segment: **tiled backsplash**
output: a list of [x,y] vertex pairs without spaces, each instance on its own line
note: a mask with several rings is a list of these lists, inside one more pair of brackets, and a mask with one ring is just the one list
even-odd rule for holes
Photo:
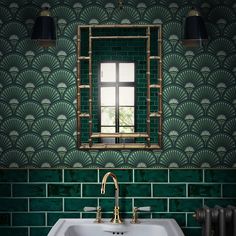
[[110,218],[114,207],[114,188],[113,183],[107,185],[107,190],[105,195],[100,195],[101,179],[107,171],[113,171],[117,176],[119,181],[120,191],[120,206],[123,217],[131,217],[132,210],[133,206],[151,206],[151,212],[143,213],[138,214],[140,218],[175,218],[187,236],[200,235],[200,227],[195,221],[192,216],[194,211],[204,205],[211,207],[217,204],[224,206],[231,204],[236,205],[236,169],[142,169],[10,169],[0,169],[0,231],[1,235],[20,236],[46,236],[52,225],[56,222],[58,218],[80,218],[95,217],[95,213],[83,212],[84,206],[94,206],[101,205],[104,218]]

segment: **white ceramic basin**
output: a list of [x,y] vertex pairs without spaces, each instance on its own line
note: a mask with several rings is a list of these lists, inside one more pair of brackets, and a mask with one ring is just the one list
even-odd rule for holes
[[104,222],[99,224],[95,223],[93,219],[59,219],[49,232],[48,236],[184,236],[184,235],[179,226],[174,219],[142,219],[139,224],[131,224],[129,219],[124,220],[123,224],[113,224],[108,221],[110,220],[104,220]]

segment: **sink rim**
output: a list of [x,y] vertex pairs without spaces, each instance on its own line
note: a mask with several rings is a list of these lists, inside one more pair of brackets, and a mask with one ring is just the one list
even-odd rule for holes
[[94,223],[94,219],[90,218],[82,218],[84,219],[76,218],[60,218],[53,226],[50,231],[49,230],[48,236],[55,236],[60,233],[63,235],[65,234],[69,227],[79,225],[90,225],[88,226],[94,225],[94,227],[98,226],[103,228],[103,230],[109,229],[107,230],[111,231],[118,230],[125,226],[129,226],[133,227],[141,225],[146,225],[161,226],[165,229],[168,234],[175,236],[184,236],[184,235],[180,227],[177,223],[175,219],[171,218],[167,218],[147,219],[139,219],[140,223],[138,224],[132,224],[130,223],[131,219],[130,218],[126,219],[124,219],[122,224],[115,224],[110,222],[110,219],[103,219],[103,223]]

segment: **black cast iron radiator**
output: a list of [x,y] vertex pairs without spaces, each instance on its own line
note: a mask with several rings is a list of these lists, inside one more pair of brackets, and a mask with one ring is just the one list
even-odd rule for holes
[[213,207],[215,208],[210,208],[206,206],[204,207],[196,210],[194,216],[197,221],[202,224],[202,236],[236,236],[236,207],[234,206],[228,206],[225,208],[218,206]]

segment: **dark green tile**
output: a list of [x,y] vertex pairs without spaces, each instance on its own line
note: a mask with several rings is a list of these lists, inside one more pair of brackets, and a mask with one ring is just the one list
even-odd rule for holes
[[173,196],[174,197],[186,197],[186,185],[184,184],[154,184],[153,187],[153,196],[156,197],[169,197]]
[[235,197],[236,199],[236,184],[224,184],[223,187],[223,197]]
[[34,199],[30,199],[30,210],[33,211],[61,211],[62,209],[62,199],[60,198],[32,198]]
[[80,189],[80,184],[48,184],[48,196],[51,197],[80,197],[81,195],[81,191],[80,193],[81,187]]
[[205,182],[223,182],[227,183],[232,182],[236,183],[236,169],[234,170],[218,169],[220,170],[205,170]]
[[27,170],[19,170],[15,169],[13,170],[0,170],[0,182],[26,182],[27,180]]
[[0,184],[0,197],[10,197],[11,195],[11,185],[9,184]]
[[183,232],[185,236],[198,236],[202,235],[202,233],[201,228],[182,228]]
[[[109,211],[113,211],[115,205],[115,201],[114,198],[112,199],[101,199],[99,200],[100,204],[101,207],[103,212]],[[119,199],[119,203],[120,211],[125,212],[132,211],[132,199]]]
[[29,181],[32,182],[61,182],[62,180],[62,170],[58,169],[52,169],[48,170],[42,169],[31,170],[33,169],[29,170]]
[[0,213],[0,226],[10,226],[10,214],[8,213]]
[[65,169],[64,172],[64,178],[65,182],[97,182],[97,170],[93,169],[82,170],[80,169]]
[[28,228],[26,227],[0,227],[0,232],[2,236],[28,236]]
[[125,197],[150,197],[151,195],[151,185],[149,184],[121,184],[120,187],[120,196]]
[[9,212],[14,211],[12,212],[17,211],[27,211],[28,209],[28,200],[26,199],[20,199],[14,198],[16,199],[8,198],[1,198],[0,201],[0,211],[7,211]]
[[198,208],[202,207],[202,199],[170,199],[169,202],[169,208],[170,212],[193,212]]
[[14,184],[13,187],[13,196],[16,197],[46,197],[46,184]]
[[163,212],[167,211],[167,199],[148,199],[143,198],[139,199],[134,199],[134,206],[137,207],[141,207],[150,206],[151,208],[151,212]]
[[82,193],[83,197],[113,197],[115,193],[115,191],[114,184],[109,183],[107,184],[106,185],[106,191],[104,195],[101,194],[101,184],[83,184],[82,187]]
[[201,224],[193,217],[193,213],[188,213],[187,216],[187,226],[190,227],[201,227]]
[[170,182],[202,182],[203,180],[203,171],[198,169],[196,170],[190,169],[192,170],[176,169],[177,170],[171,169],[169,173],[170,175]]
[[51,228],[52,227],[31,227],[30,230],[30,236],[47,236]]
[[41,226],[45,225],[45,214],[43,213],[14,213],[12,216],[12,222],[13,226]]
[[186,217],[184,213],[152,213],[152,218],[156,218],[158,219],[162,218],[167,219],[165,218],[169,219],[171,218],[176,220],[176,221],[181,227],[186,225]]
[[57,219],[64,218],[80,218],[80,213],[48,213],[47,216],[47,224],[48,226],[52,226],[59,220]]
[[[121,169],[123,170],[119,169],[101,169],[99,172],[99,181],[101,182],[103,177],[107,172],[111,172],[115,174],[117,178],[119,183],[124,182],[133,182],[133,173],[132,169]],[[110,182],[112,182],[113,181],[111,177],[108,177],[107,181]]]
[[168,170],[136,170],[138,169],[134,170],[134,174],[135,182],[167,182],[168,180]]
[[[82,218],[89,218],[92,219],[90,218],[95,219],[96,217],[96,213],[92,212],[86,212],[82,213]],[[102,213],[102,218],[104,218],[104,213]]]
[[219,198],[214,198],[212,199],[205,199],[204,201],[204,205],[208,205],[207,206],[212,208],[216,205],[218,205],[222,207],[227,207],[229,205],[236,205],[236,198],[229,198],[225,199]]
[[189,184],[188,189],[188,193],[189,197],[220,197],[221,195],[221,185],[217,184]]
[[82,212],[84,207],[86,206],[93,207],[97,207],[97,199],[88,199],[82,198],[84,199],[76,198],[72,198],[68,199],[65,199],[65,211],[79,211],[77,212],[81,211]]

